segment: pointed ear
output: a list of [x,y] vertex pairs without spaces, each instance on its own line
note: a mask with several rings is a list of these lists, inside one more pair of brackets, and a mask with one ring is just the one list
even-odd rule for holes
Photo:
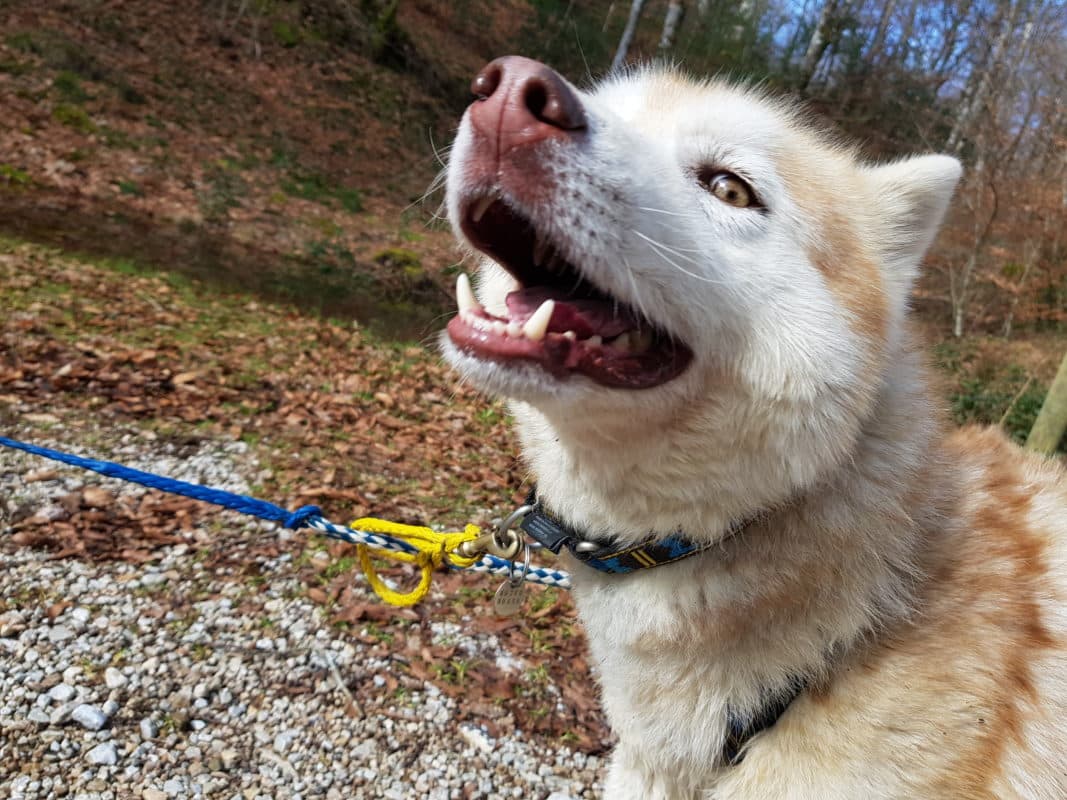
[[962,171],[960,163],[954,158],[943,155],[929,155],[910,158],[882,166],[866,168],[872,184],[874,211],[884,222],[883,249],[889,266],[910,283],[917,274],[919,262],[935,237]]

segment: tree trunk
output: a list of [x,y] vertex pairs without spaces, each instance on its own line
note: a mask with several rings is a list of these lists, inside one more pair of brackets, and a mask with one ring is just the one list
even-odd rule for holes
[[824,54],[831,44],[828,38],[831,23],[837,11],[839,0],[825,0],[820,12],[819,17],[808,43],[800,68],[800,78],[799,85],[802,90],[807,89],[815,75]]
[[1028,449],[1047,454],[1053,454],[1067,429],[1067,354],[1065,354],[1052,385],[1049,390],[1037,419],[1028,437],[1026,444]]
[[[977,82],[969,86],[946,142],[946,150],[957,155],[963,148],[967,135],[987,101],[994,87],[994,79],[999,73],[1005,50],[1016,27],[1024,0],[1018,0],[1010,10],[1006,17],[999,20],[996,36],[985,60],[980,64],[974,64],[972,68],[972,79],[977,77]],[[1023,29],[1023,42],[1012,42],[1012,50],[1018,48],[1021,54],[1025,49],[1032,34],[1033,24],[1027,23]]]
[[625,64],[630,46],[633,40],[639,20],[644,8],[646,0],[632,0],[630,14],[623,32],[611,66],[611,72],[618,71]]
[[677,31],[685,13],[685,7],[682,0],[670,0],[668,6],[665,16],[661,38],[658,47],[658,51],[661,55],[667,53],[673,46]]
[[876,64],[881,62],[893,14],[897,0],[886,0],[876,29],[867,50],[866,61],[870,64]]

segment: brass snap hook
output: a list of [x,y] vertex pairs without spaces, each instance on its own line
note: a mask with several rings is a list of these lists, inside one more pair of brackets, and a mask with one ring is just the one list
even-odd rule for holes
[[528,514],[536,508],[536,504],[527,504],[516,509],[490,532],[484,533],[471,541],[462,543],[457,549],[458,554],[468,558],[477,558],[487,553],[512,562],[523,548],[523,536],[514,530]]

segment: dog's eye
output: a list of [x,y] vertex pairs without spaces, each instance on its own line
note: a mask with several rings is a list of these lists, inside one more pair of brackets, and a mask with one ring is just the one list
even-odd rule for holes
[[697,176],[700,183],[716,198],[729,205],[739,208],[758,207],[759,203],[754,192],[746,182],[732,173],[719,170],[704,170]]

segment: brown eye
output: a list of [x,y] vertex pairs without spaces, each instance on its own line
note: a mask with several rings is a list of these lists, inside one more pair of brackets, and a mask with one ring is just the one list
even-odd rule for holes
[[718,199],[727,204],[739,208],[745,208],[759,205],[754,192],[746,182],[732,173],[722,171],[708,172],[708,174],[700,174],[700,181],[709,192]]

